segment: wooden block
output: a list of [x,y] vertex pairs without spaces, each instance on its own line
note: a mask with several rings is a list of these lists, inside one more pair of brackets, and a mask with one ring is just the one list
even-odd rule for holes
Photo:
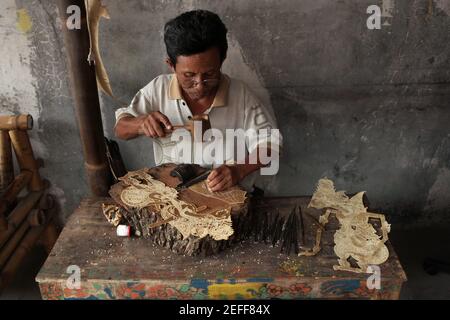
[[[176,168],[176,164],[166,164],[159,166],[128,173],[121,181],[111,187],[110,193],[115,203],[120,206],[120,214],[124,219],[126,224],[131,226],[135,234],[149,239],[154,243],[170,249],[178,254],[206,256],[216,254],[242,238],[250,221],[248,213],[248,200],[243,196],[246,192],[235,186],[231,191],[212,194],[204,188],[197,192],[193,189],[200,185],[196,185],[175,192],[175,187],[183,182],[177,177],[171,176],[172,169]],[[124,193],[132,189],[134,199],[149,201],[162,201],[155,205],[148,202],[144,207],[127,203],[123,198]],[[207,170],[199,166],[191,166],[192,170],[196,170],[195,177],[203,173]],[[174,212],[168,216],[163,216],[162,212],[164,207]],[[181,229],[176,224],[178,218],[185,219]],[[233,198],[226,198],[224,195],[238,195]],[[138,188],[129,184],[139,182]],[[194,226],[198,231],[196,235],[192,230]],[[154,194],[159,195],[154,199],[150,196]],[[151,191],[144,189],[150,185]],[[237,203],[235,198],[239,198]],[[185,215],[181,215],[182,210]],[[214,235],[212,231],[216,231]]]

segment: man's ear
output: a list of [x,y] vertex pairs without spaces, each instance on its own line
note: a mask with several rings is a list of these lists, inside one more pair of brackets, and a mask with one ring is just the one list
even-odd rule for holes
[[170,58],[166,58],[165,63],[166,61],[166,63],[172,71],[173,72],[175,73],[175,67],[171,61]]

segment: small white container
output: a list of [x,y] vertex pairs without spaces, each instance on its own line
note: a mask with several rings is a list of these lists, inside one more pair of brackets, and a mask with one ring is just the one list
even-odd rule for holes
[[124,237],[130,237],[131,231],[131,227],[127,225],[118,225],[116,231],[117,236]]

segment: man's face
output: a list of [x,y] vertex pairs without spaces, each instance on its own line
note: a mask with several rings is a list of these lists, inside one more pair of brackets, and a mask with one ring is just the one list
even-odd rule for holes
[[219,48],[213,47],[204,52],[188,56],[178,56],[177,59],[176,67],[171,66],[176,75],[182,89],[192,100],[198,100],[213,95],[215,93],[220,81],[220,76],[221,62]]

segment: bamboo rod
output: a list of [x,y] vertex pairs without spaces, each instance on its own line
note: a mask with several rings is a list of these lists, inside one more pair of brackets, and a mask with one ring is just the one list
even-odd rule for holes
[[11,237],[14,232],[20,225],[23,221],[27,215],[37,203],[41,197],[44,191],[36,191],[34,192],[30,192],[26,197],[21,200],[11,213],[8,218],[8,229],[4,232],[0,234],[0,249],[4,245],[7,240]]
[[29,182],[32,176],[32,172],[27,170],[23,170],[20,174],[16,176],[14,180],[4,192],[0,198],[0,214],[5,214],[8,207],[10,207],[14,202],[17,196]]
[[28,216],[27,220],[28,224],[32,227],[36,227],[42,225],[46,222],[46,216],[44,210],[38,209],[33,209]]
[[20,115],[4,115],[0,116],[0,130],[31,130],[33,126],[33,119],[31,115],[27,114],[22,114]]
[[4,130],[0,130],[0,193],[4,191],[10,184],[13,180],[14,176],[14,171],[12,154],[11,143],[8,131]]
[[4,215],[2,214],[0,214],[0,232],[3,232],[7,230],[8,226],[7,220],[6,219]]
[[14,251],[11,257],[9,258],[0,274],[0,292],[12,281],[15,275],[18,268],[26,256],[31,250],[39,238],[44,229],[45,229],[46,225],[42,225],[42,226],[31,228],[28,230],[20,243]]
[[29,182],[31,178],[32,174],[30,171],[22,171],[14,180],[4,192],[0,198],[0,231],[5,231],[8,227],[8,223],[6,217],[6,213],[9,208],[13,205],[15,200],[17,196],[20,192]]
[[54,198],[55,197],[50,194],[45,194],[41,199],[39,202],[39,208],[43,210],[47,210],[51,209],[55,206],[55,202]]
[[33,209],[28,216],[28,218],[24,220],[20,226],[0,251],[0,271],[8,259],[12,254],[25,234],[30,228],[35,227],[41,226],[45,224],[47,219],[46,215],[44,211],[39,209]]
[[27,170],[32,171],[33,175],[28,187],[30,191],[36,191],[44,189],[44,183],[39,173],[38,169],[38,165],[34,157],[33,152],[27,131],[15,130],[8,131],[9,132],[13,147],[21,170]]
[[24,221],[14,234],[0,251],[0,271],[7,261],[9,257],[13,254],[14,250],[18,245],[20,241],[28,230],[29,230],[30,226],[28,222],[29,221]]

